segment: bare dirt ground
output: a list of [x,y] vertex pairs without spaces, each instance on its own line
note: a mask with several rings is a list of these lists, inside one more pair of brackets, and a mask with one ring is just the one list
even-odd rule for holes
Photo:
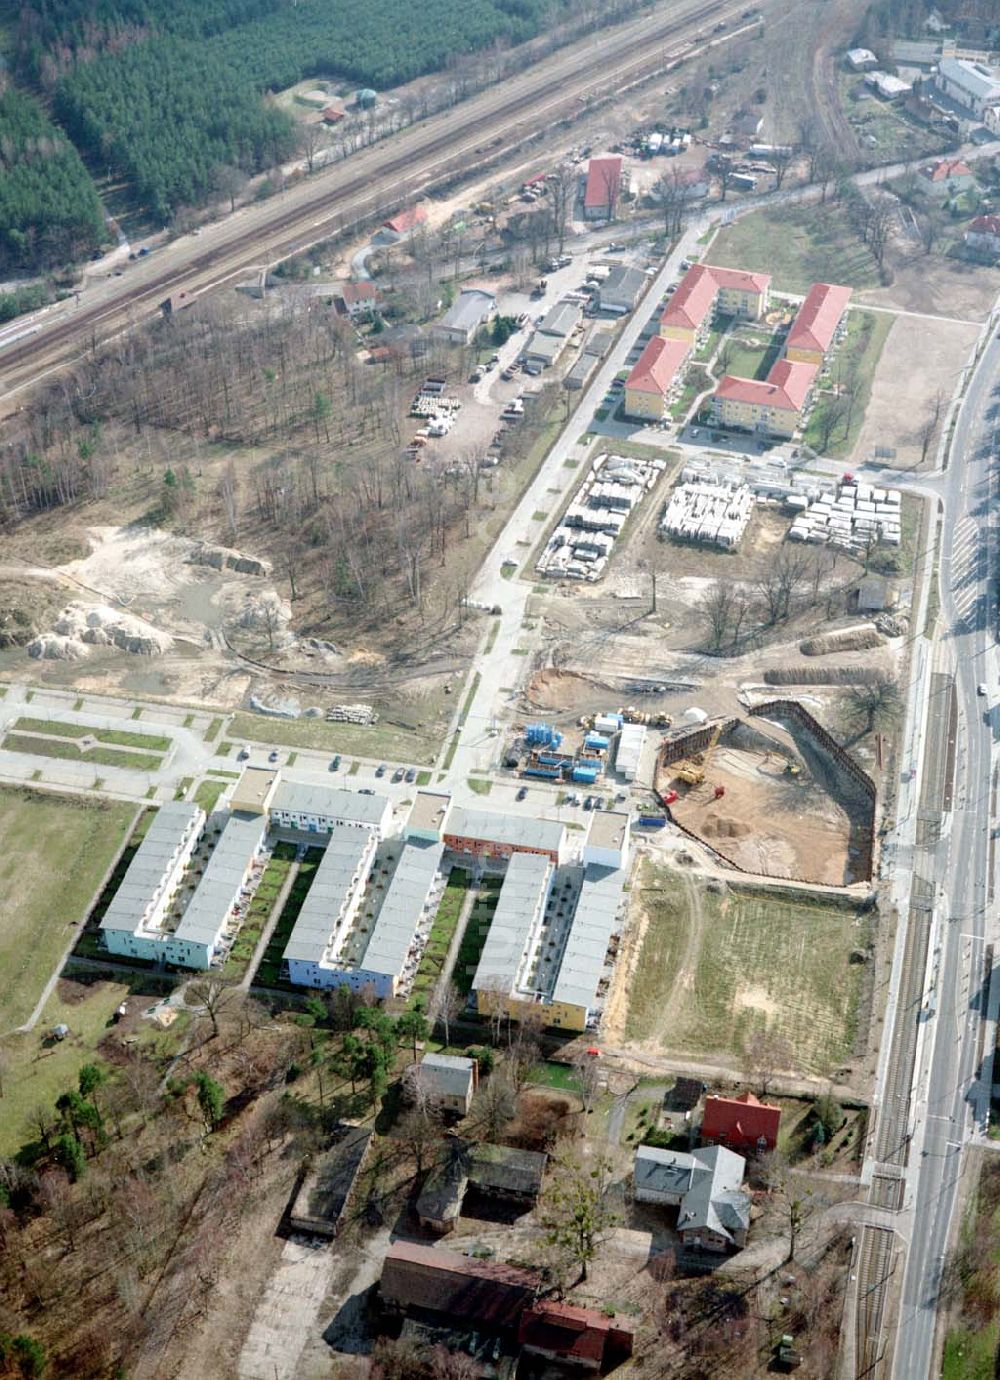
[[[804,762],[798,761],[799,775],[789,775],[786,755],[720,745],[710,760],[705,782],[692,788],[674,780],[680,799],[670,808],[680,824],[703,839],[720,854],[746,871],[778,878],[787,877],[836,886],[857,882],[857,856],[852,844],[853,824],[850,811],[809,774]],[[722,799],[714,798],[717,786],[726,790]]]
[[[977,325],[899,317],[893,324],[882,351],[854,456],[855,460],[870,457],[876,446],[893,447],[897,452],[893,465],[904,470],[920,465],[924,434],[937,398],[943,398],[945,408],[955,390],[958,374],[980,331]],[[937,434],[927,449],[926,464],[933,465],[936,458]]]
[[[971,264],[939,254],[927,255],[909,252],[901,255],[898,251],[890,256],[894,281],[888,286],[859,291],[856,301],[860,304],[871,303],[903,311],[922,312],[962,321],[985,321],[1000,288],[1000,269]],[[963,362],[959,359],[956,368]]]

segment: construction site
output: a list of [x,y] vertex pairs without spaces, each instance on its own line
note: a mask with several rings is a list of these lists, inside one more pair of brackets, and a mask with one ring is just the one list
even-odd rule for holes
[[664,742],[657,759],[655,790],[676,824],[732,867],[746,873],[839,887],[868,881],[872,874],[876,787],[870,778],[796,700],[775,700],[755,706],[751,717],[723,719],[687,728]]

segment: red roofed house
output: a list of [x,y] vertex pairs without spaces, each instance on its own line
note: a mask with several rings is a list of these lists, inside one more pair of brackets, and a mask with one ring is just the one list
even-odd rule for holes
[[785,344],[785,357],[792,362],[821,365],[834,340],[852,293],[849,287],[832,284],[819,283],[813,285],[803,302],[789,331]]
[[963,237],[965,245],[976,253],[988,256],[1000,256],[1000,216],[992,215],[977,216],[971,221]]
[[335,104],[330,104],[323,109],[321,113],[321,118],[324,123],[329,125],[338,123],[345,118],[346,112],[342,106]]
[[774,1149],[777,1143],[781,1114],[781,1108],[760,1102],[753,1094],[748,1092],[734,1098],[712,1096],[706,1097],[701,1137],[704,1142],[724,1145],[734,1150],[761,1151]]
[[713,419],[717,424],[742,430],[754,431],[785,438],[793,436],[799,424],[801,412],[807,401],[818,370],[817,366],[780,359],[773,366],[766,380],[753,380],[727,375],[721,380],[712,400]]
[[370,279],[358,282],[346,282],[341,285],[336,296],[344,314],[352,318],[363,314],[376,308],[380,300],[377,287]]
[[546,1300],[529,1309],[522,1315],[517,1338],[525,1352],[595,1372],[609,1369],[632,1355],[633,1335],[630,1331],[614,1326],[612,1319],[597,1311],[559,1302]]
[[590,159],[584,195],[584,218],[588,220],[614,220],[620,195],[623,167],[623,161],[619,156]]
[[968,189],[974,185],[975,181],[974,175],[968,165],[960,159],[948,159],[944,158],[921,168],[921,176],[936,189],[941,190],[953,195]]
[[690,351],[690,346],[686,341],[678,339],[665,339],[661,336],[655,336],[650,339],[625,382],[625,414],[630,417],[660,421],[664,416],[669,394]]
[[768,306],[770,275],[702,264],[697,264],[688,270],[663,312],[660,323],[660,335],[666,339],[686,340],[693,348],[710,329],[713,312],[716,308],[724,314],[758,320]]
[[403,211],[383,222],[382,230],[398,240],[410,233],[418,226],[426,222],[427,216],[426,206],[418,204]]
[[483,1260],[439,1248],[396,1240],[385,1257],[380,1284],[380,1293],[384,1307],[398,1314],[444,1314],[454,1320],[473,1321],[480,1330],[516,1329],[524,1311],[533,1304],[542,1283],[542,1276],[535,1271],[490,1260]]

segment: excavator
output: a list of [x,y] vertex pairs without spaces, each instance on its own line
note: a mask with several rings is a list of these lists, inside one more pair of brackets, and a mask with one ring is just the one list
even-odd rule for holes
[[725,722],[721,720],[715,727],[707,745],[703,752],[690,760],[682,761],[674,774],[674,778],[689,786],[697,786],[704,782],[710,761],[719,740]]

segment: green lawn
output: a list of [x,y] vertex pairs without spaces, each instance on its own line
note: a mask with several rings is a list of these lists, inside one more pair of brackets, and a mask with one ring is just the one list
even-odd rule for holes
[[490,780],[475,778],[468,778],[467,783],[470,789],[479,796],[488,796],[492,790],[492,783]]
[[710,1054],[738,1061],[750,1035],[763,1027],[778,1033],[788,1041],[800,1072],[829,1075],[850,1056],[856,1032],[864,966],[848,962],[852,950],[867,944],[869,919],[851,909],[804,902],[795,904],[765,891],[741,891],[731,884],[723,896],[668,870],[646,868],[637,899],[649,916],[641,957],[630,992],[626,1034],[629,1039],[648,1041],[665,1052],[689,1055]]
[[78,743],[66,739],[37,737],[32,735],[10,732],[3,737],[2,745],[5,749],[32,755],[84,762],[93,765],[110,766],[133,770],[148,771],[159,769],[163,758],[153,754],[122,751],[109,747],[82,748]]
[[485,877],[479,886],[479,893],[474,903],[460,944],[453,975],[454,986],[464,995],[468,995],[479,960],[499,898],[501,878]]
[[825,205],[789,206],[752,212],[722,228],[714,241],[711,252],[711,263],[772,274],[775,289],[804,294],[814,282],[837,282],[861,289],[878,285],[878,272],[872,256],[849,225],[843,205],[829,201]]
[[[301,863],[284,906],[253,978],[254,982],[262,986],[287,985],[281,982],[280,975],[281,958],[324,853],[322,848],[310,848]],[[278,844],[274,851],[274,857],[294,858],[295,848],[289,844]]]
[[14,722],[13,729],[30,733],[39,733],[71,738],[91,737],[100,743],[136,748],[151,752],[166,753],[172,747],[172,740],[166,736],[151,735],[129,731],[97,728],[88,725],[28,717],[20,717]]
[[220,797],[227,788],[227,782],[207,779],[201,782],[195,792],[194,801],[204,810],[206,814],[210,814],[215,807]]
[[451,872],[414,979],[410,997],[410,1005],[420,1002],[424,1007],[443,968],[469,887],[470,876],[464,869],[453,868]]
[[945,1340],[941,1380],[995,1380],[1000,1352],[1000,1317],[998,1313],[997,1274],[1000,1264],[1000,1166],[995,1154],[983,1153],[978,1186],[973,1195],[957,1249],[956,1272],[961,1281],[961,1307]]
[[245,712],[237,712],[228,727],[234,737],[267,745],[282,745],[297,748],[311,748],[394,761],[433,762],[441,742],[437,726],[429,724],[411,729],[386,723],[366,727],[345,723],[329,723],[321,719],[282,720],[264,717]]
[[836,426],[826,446],[821,444],[824,434],[823,414],[834,403],[833,394],[821,392],[804,435],[806,444],[831,457],[847,456],[853,451],[859,436],[870,396],[873,379],[884,344],[895,320],[892,315],[854,310],[849,313],[847,335],[831,366],[832,380],[854,388],[853,407]]
[[[92,1060],[100,1040],[108,1031],[114,1010],[130,992],[126,983],[99,982],[85,989],[78,984],[59,984],[47,1002],[38,1025],[30,1032],[5,1037],[1,1046],[9,1067],[5,1077],[0,1119],[0,1157],[13,1156],[23,1145],[34,1140],[29,1120],[34,1109],[41,1104],[51,1108],[60,1093],[76,1088],[79,1067]],[[55,1024],[66,1023],[72,1034],[62,1042],[49,1042],[49,1033]],[[81,998],[68,1001],[63,998],[68,994]]]
[[104,875],[125,838],[136,809],[129,804],[0,788],[0,931],[0,1031],[5,1031],[26,1020],[71,936],[71,926],[86,915]]
[[293,864],[296,850],[294,845],[280,842],[275,848],[255,892],[243,924],[231,950],[223,971],[224,978],[234,981],[241,980],[253,955],[259,940]]

